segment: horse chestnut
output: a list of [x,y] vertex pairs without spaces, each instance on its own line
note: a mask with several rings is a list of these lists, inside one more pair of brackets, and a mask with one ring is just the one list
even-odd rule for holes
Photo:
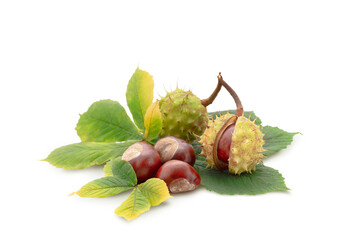
[[161,166],[156,174],[156,178],[160,178],[160,179],[164,180],[167,185],[170,192],[175,193],[188,191],[193,190],[201,183],[201,179],[198,173],[192,166],[187,163],[183,161],[175,160],[170,160],[165,163]]
[[174,160],[174,159],[183,161],[191,165],[194,165],[195,161],[195,152],[191,144],[180,138],[172,136],[167,136],[158,140],[154,147],[159,152],[162,163],[164,163],[170,160]]
[[250,173],[256,169],[256,165],[261,162],[264,157],[263,152],[266,151],[263,147],[265,143],[261,126],[257,125],[254,120],[252,120],[244,115],[244,110],[241,101],[235,92],[222,78],[220,72],[218,78],[220,82],[228,91],[232,96],[236,104],[236,115],[228,113],[209,119],[207,126],[199,142],[202,147],[201,155],[204,155],[209,167],[215,167],[221,171],[226,170],[233,174],[239,174],[246,172]]
[[136,174],[138,182],[143,182],[150,178],[154,177],[158,169],[160,168],[161,164],[160,156],[153,146],[145,142],[139,142],[132,145],[123,153],[122,160],[128,161],[132,166]]
[[223,133],[219,140],[217,151],[218,159],[225,163],[228,163],[230,150],[231,145],[232,141],[232,135],[234,131],[235,127],[235,124],[231,124],[233,125],[228,126],[224,132]]

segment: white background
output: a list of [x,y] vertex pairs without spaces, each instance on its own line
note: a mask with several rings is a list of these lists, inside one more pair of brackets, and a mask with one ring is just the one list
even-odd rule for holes
[[[299,1],[181,1],[177,2],[148,0],[144,1],[31,1],[1,0],[0,5],[0,117],[1,194],[0,215],[1,221],[0,239],[161,239],[359,239],[359,133],[359,119],[360,41],[360,1],[303,0]],[[126,106],[125,93],[128,80],[138,66],[154,76],[156,97],[175,87],[190,89],[201,98],[206,97],[215,89],[217,72],[221,71],[225,80],[237,91],[246,110],[254,110],[266,125],[277,126],[289,132],[301,132],[289,148],[265,160],[265,164],[279,170],[283,175],[291,191],[251,196],[225,196],[200,188],[193,192],[177,195],[130,222],[115,215],[114,210],[129,194],[102,199],[87,199],[68,195],[86,183],[104,175],[100,166],[84,170],[64,171],[41,161],[55,148],[80,141],[74,129],[79,117],[93,102],[102,99],[113,99]],[[236,106],[230,96],[223,89],[214,103],[208,111],[232,109]]]

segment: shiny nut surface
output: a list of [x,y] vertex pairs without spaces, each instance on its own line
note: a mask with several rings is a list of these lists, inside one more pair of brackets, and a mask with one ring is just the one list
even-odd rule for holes
[[200,176],[196,170],[192,166],[185,162],[177,160],[170,160],[162,165],[155,176],[165,181],[169,189],[169,191],[173,193],[182,192],[193,190],[200,184],[201,180]]
[[136,174],[139,183],[143,182],[150,178],[154,177],[157,171],[161,165],[160,155],[158,153],[152,145],[145,142],[139,142],[132,145],[123,153],[122,160],[128,161],[132,166]]
[[184,140],[183,139],[172,136],[168,136],[158,140],[154,147],[159,152],[162,163],[169,161],[174,159],[183,161],[191,165],[195,164],[195,152],[191,144],[190,144]]

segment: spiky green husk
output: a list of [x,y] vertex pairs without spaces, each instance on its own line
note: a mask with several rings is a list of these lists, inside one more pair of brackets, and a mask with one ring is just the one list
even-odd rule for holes
[[190,142],[196,139],[195,135],[201,135],[206,127],[207,116],[207,112],[206,108],[201,104],[201,100],[190,91],[185,91],[177,88],[176,90],[169,93],[159,101],[159,105],[162,116],[163,127],[160,135],[161,137],[168,136],[175,136],[183,139]]
[[[255,122],[243,116],[237,118],[234,131],[232,137],[232,142],[229,155],[228,168],[229,172],[235,174],[240,174],[244,172],[251,172],[255,170],[257,164],[264,158],[263,153],[264,149],[263,148],[264,143],[263,137],[264,135],[261,131],[260,126],[255,125]],[[213,167],[215,166],[213,154],[213,147],[216,136],[226,121],[234,115],[228,113],[213,120],[209,120],[207,129],[201,137],[199,142],[202,146],[203,149],[201,154],[205,156],[207,162],[209,167]]]
[[251,121],[247,118],[243,116],[239,116],[237,120],[233,134],[232,139],[232,143],[230,149],[228,168],[229,168],[229,172],[236,174],[240,174],[243,172],[250,172],[254,171],[257,164],[264,158],[263,153],[264,149],[263,148],[264,142],[263,138],[264,134],[261,132],[260,127],[255,124],[255,121]]

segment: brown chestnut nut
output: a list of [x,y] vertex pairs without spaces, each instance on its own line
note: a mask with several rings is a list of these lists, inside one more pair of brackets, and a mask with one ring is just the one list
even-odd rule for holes
[[232,135],[234,131],[235,128],[235,124],[233,124],[228,127],[227,127],[220,138],[217,150],[218,159],[225,163],[228,163],[229,156],[231,144],[232,142]]
[[155,177],[164,180],[167,185],[170,192],[175,193],[188,191],[193,190],[200,184],[201,180],[200,176],[196,170],[192,166],[187,163],[183,161],[175,160],[170,160],[163,164],[159,169]]
[[122,160],[128,161],[132,166],[136,174],[138,182],[143,182],[150,178],[154,177],[158,169],[160,168],[161,164],[160,156],[153,146],[148,143],[144,142],[139,142],[132,145],[124,152],[122,156]]
[[180,138],[172,136],[167,136],[157,141],[154,147],[159,152],[162,163],[164,163],[170,160],[174,160],[174,159],[183,161],[191,165],[194,165],[195,161],[195,152],[191,144]]

